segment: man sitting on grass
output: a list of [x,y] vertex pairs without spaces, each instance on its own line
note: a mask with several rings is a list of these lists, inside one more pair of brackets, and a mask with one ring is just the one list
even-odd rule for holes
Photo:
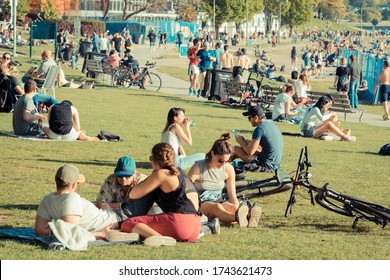
[[[119,228],[118,222],[122,220],[112,211],[99,209],[91,202],[81,197],[77,192],[78,185],[85,182],[85,176],[81,174],[76,166],[65,164],[57,170],[55,177],[56,187],[56,191],[52,192],[45,196],[38,207],[35,223],[35,234],[38,236],[46,236],[52,233],[47,223],[60,219],[69,223],[78,225],[86,230],[91,232],[97,239],[105,238],[110,228],[116,229]],[[139,239],[138,234],[133,234],[132,238],[136,241]]]
[[32,80],[28,80],[24,86],[24,90],[25,94],[20,97],[15,104],[14,108],[13,119],[13,130],[16,135],[24,135],[35,136],[43,133],[42,124],[46,117],[38,113],[34,104],[33,99],[37,92],[37,87],[36,82]]

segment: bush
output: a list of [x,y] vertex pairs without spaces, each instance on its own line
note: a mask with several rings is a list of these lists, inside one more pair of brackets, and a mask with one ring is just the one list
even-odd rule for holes
[[84,36],[91,34],[96,31],[99,34],[106,31],[106,26],[105,22],[100,21],[96,20],[82,20],[81,23],[81,34]]

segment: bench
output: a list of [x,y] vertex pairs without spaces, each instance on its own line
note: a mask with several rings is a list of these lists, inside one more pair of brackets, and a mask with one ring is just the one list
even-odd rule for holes
[[230,104],[232,105],[234,104],[238,106],[247,104],[242,100],[240,100],[240,93],[245,93],[247,84],[245,83],[236,82],[230,81],[224,81],[225,93],[226,94],[224,100],[221,100],[222,103]]
[[328,93],[312,91],[307,91],[307,96],[311,99],[313,103],[317,102],[319,98],[326,95],[330,95],[333,99],[333,104],[329,110],[330,111],[336,112],[340,112],[344,114],[344,121],[346,121],[347,115],[347,113],[360,113],[359,120],[360,123],[364,113],[364,109],[351,108],[349,98],[347,94],[335,93]]
[[85,67],[87,71],[87,77],[94,78],[98,78],[99,76],[99,75],[103,74],[103,71],[102,62],[98,60],[94,60],[90,59],[92,60],[86,60],[86,65]]

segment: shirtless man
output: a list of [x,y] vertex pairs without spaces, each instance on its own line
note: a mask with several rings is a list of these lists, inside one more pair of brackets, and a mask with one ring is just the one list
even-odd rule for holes
[[233,55],[229,53],[229,47],[228,45],[224,45],[224,53],[221,54],[219,58],[219,63],[217,68],[221,68],[222,66],[222,70],[230,70],[233,68],[234,64],[233,59]]
[[390,120],[389,113],[390,90],[390,74],[389,61],[385,60],[383,65],[384,67],[375,83],[373,91],[375,93],[377,89],[378,83],[380,83],[380,94],[385,114],[383,116],[383,120]]
[[250,69],[252,65],[251,66],[251,61],[249,57],[247,56],[247,52],[245,48],[242,48],[241,51],[242,55],[240,56],[238,60],[238,64],[237,65],[242,67],[244,69]]

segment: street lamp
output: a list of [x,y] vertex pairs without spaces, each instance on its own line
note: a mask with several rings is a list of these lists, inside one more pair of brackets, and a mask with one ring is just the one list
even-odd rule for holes
[[249,31],[248,27],[249,29],[248,18],[248,0],[246,0],[246,46],[250,45],[248,44],[249,36]]
[[288,3],[288,0],[274,0],[274,2],[279,3],[279,8],[278,25],[278,43],[282,42],[281,41],[281,23],[282,25],[281,16],[281,4],[284,3]]
[[213,29],[216,37],[218,38],[216,33],[217,33],[215,29],[215,20],[216,16],[215,5],[215,0],[213,0]]

